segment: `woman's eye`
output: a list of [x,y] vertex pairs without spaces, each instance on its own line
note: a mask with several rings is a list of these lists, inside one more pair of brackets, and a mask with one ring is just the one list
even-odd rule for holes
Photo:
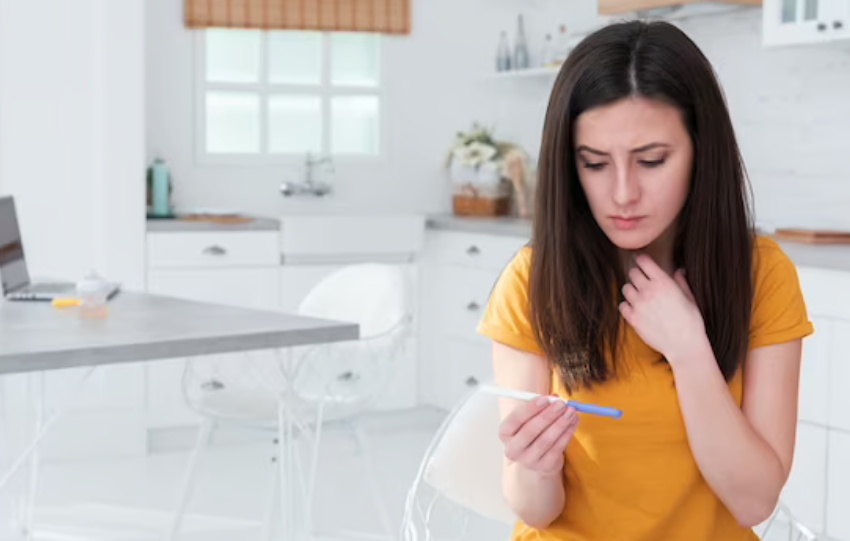
[[658,166],[662,165],[665,161],[664,159],[661,159],[657,160],[641,160],[639,163],[645,167],[650,168],[658,167]]
[[598,170],[604,167],[605,163],[597,163],[585,162],[584,167],[584,168],[592,170]]

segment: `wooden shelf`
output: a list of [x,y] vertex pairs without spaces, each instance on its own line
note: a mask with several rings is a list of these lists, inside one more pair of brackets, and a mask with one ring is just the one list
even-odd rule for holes
[[721,0],[718,2],[705,2],[701,0],[598,0],[598,13],[604,15],[612,15],[644,10],[704,3],[745,5],[754,6],[762,5],[762,0]]

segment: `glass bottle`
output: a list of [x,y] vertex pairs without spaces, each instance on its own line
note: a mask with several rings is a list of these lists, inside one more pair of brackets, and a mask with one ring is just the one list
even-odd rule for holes
[[529,54],[525,33],[522,13],[518,17],[517,35],[514,52],[514,69],[527,69],[530,63]]

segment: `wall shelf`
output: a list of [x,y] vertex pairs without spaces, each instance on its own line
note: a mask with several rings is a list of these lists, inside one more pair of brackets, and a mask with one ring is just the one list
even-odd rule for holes
[[481,77],[484,79],[523,79],[546,78],[550,78],[554,79],[560,71],[560,66],[554,67],[541,67],[518,70],[512,70],[501,72],[494,72],[486,74]]

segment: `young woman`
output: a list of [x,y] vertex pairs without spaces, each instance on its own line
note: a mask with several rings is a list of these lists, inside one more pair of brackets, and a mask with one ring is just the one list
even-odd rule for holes
[[757,539],[751,528],[766,519],[774,509],[793,462],[802,338],[813,332],[793,265],[774,241],[756,235],[749,215],[745,173],[723,96],[709,63],[692,41],[671,24],[630,22],[607,26],[586,38],[569,56],[555,84],[545,119],[532,241],[507,266],[494,289],[479,331],[492,339],[495,382],[501,386],[619,408],[625,413],[621,419],[579,414],[560,403],[502,401],[500,436],[505,446],[504,495],[520,519],[512,539],[572,541],[645,540],[725,541]]

